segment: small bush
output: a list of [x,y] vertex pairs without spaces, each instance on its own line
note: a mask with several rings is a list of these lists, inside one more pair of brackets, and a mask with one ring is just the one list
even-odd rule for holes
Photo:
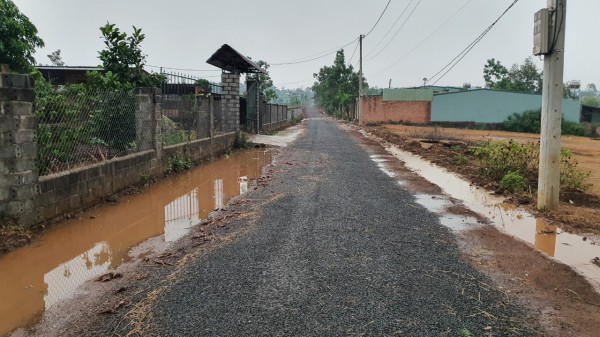
[[[521,144],[512,141],[506,142],[489,142],[474,149],[473,153],[477,157],[482,174],[495,181],[503,180],[507,175],[513,177],[517,173],[535,186],[533,181],[537,182],[537,178],[539,167],[539,145],[531,143],[525,144]],[[590,188],[592,185],[586,182],[591,173],[581,171],[577,166],[577,162],[573,159],[571,151],[561,149],[560,176],[560,184],[562,189],[573,190],[580,190],[584,191]]]
[[463,165],[468,163],[469,159],[467,156],[463,155],[458,155],[455,157],[455,161],[457,165]]
[[[541,109],[536,110],[531,110],[520,113],[515,113],[508,117],[502,124],[502,129],[506,131],[529,133],[535,133],[539,134],[541,131]],[[585,135],[585,131],[581,124],[576,122],[566,121],[563,116],[562,121],[561,134],[568,135],[583,136]]]
[[184,171],[190,169],[192,164],[189,154],[183,153],[177,153],[169,157],[168,161],[167,172],[170,173],[175,173]]
[[527,187],[527,180],[521,175],[517,172],[510,172],[504,176],[501,181],[499,187],[502,190],[506,190],[512,192],[519,192],[524,191]]
[[249,138],[248,134],[240,131],[238,131],[235,136],[234,144],[234,148],[242,149],[251,147],[252,145]]
[[528,173],[537,171],[539,156],[539,146],[532,144],[521,144],[511,140],[508,142],[489,142],[481,146],[477,147],[474,151],[475,156],[479,159],[481,169],[483,174],[496,181],[500,180],[506,175],[511,172],[519,172]]
[[577,168],[577,163],[572,157],[572,153],[566,149],[561,152],[560,173],[560,184],[562,188],[567,189],[576,190],[580,190],[584,191],[590,188],[592,185],[586,182],[592,172],[583,172]]

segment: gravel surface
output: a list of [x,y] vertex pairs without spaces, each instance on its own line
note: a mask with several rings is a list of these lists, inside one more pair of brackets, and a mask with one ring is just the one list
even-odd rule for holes
[[178,336],[490,336],[537,335],[524,321],[525,311],[509,302],[506,295],[487,278],[463,261],[454,235],[440,224],[437,216],[416,203],[414,197],[378,168],[366,152],[331,120],[318,118],[308,120],[306,134],[284,151],[278,166],[289,166],[285,173],[275,174],[268,186],[249,193],[243,198],[271,200],[262,208],[250,230],[187,264],[176,280],[152,302],[150,328],[144,335]]

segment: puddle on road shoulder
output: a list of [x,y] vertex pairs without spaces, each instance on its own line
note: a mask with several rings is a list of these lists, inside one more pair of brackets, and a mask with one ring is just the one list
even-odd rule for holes
[[249,180],[259,178],[262,168],[272,163],[272,153],[263,149],[238,153],[173,177],[163,180],[141,194],[122,198],[116,206],[105,205],[79,215],[80,219],[65,221],[44,234],[30,245],[0,257],[0,336],[4,336],[14,329],[33,324],[41,318],[43,312],[61,301],[72,297],[78,287],[87,281],[114,269],[129,259],[129,249],[150,238],[161,236],[165,242],[175,241],[190,231],[193,226],[207,219],[210,212],[225,205],[233,197],[239,195],[248,189]]
[[[504,203],[503,199],[475,186],[453,174],[413,154],[394,147],[386,148],[391,155],[374,155],[370,157],[387,175],[390,170],[386,164],[396,158],[404,162],[405,167],[418,174],[430,182],[440,187],[447,196],[462,202],[465,207],[489,219],[493,225],[508,234],[529,243],[539,250],[560,262],[570,266],[589,279],[592,284],[596,289],[600,289],[600,268],[590,261],[595,257],[600,256],[600,243],[585,239],[581,236],[564,232],[555,226],[550,225],[542,219],[537,219],[527,212],[512,205]],[[453,205],[447,197],[434,196],[426,194],[418,194],[416,198],[417,203],[431,210],[439,215],[442,224],[454,230],[462,230],[482,226],[476,218],[450,214],[446,209]]]

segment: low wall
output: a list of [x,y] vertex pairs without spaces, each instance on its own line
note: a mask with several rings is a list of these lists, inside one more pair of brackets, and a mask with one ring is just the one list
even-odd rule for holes
[[286,127],[290,125],[290,123],[286,120],[282,121],[281,121],[268,124],[263,124],[262,127],[262,132],[268,133],[270,132],[277,131]]
[[36,205],[38,221],[42,222],[62,215],[89,207],[129,186],[139,183],[144,176],[161,175],[166,172],[169,158],[176,153],[186,153],[190,155],[192,161],[196,162],[209,159],[223,154],[232,148],[235,138],[235,133],[228,133],[211,138],[207,138],[162,148],[162,159],[157,159],[157,152],[153,150],[145,151],[80,168],[40,177],[39,186],[40,190],[34,201]]
[[361,123],[398,122],[404,122],[418,124],[423,124],[431,122],[431,102],[427,101],[384,101],[382,96],[368,96],[363,99]]

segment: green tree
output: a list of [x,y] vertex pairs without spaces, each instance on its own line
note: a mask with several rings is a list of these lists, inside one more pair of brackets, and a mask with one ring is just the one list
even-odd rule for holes
[[145,64],[146,56],[141,49],[141,43],[144,41],[145,37],[141,30],[133,26],[133,32],[130,37],[125,33],[120,31],[114,24],[108,23],[100,28],[104,39],[105,49],[99,52],[99,58],[102,62],[103,73],[95,71],[88,74],[90,85],[95,86],[109,88],[119,87],[131,89],[137,87],[148,87],[157,86],[164,80],[164,76],[159,74],[149,74],[143,70]]
[[[339,50],[336,55],[333,66],[326,66],[320,69],[319,73],[314,74],[316,81],[312,87],[316,104],[317,104],[330,114],[337,114],[348,118],[351,104],[354,103],[358,95],[359,87],[359,74],[354,71],[352,65],[346,65],[345,58],[343,50]],[[368,89],[368,84],[364,80],[364,88]]]
[[600,107],[600,99],[596,98],[598,97],[586,96],[581,99],[581,104],[584,105],[594,107]]
[[30,72],[35,62],[33,55],[37,47],[44,47],[44,42],[38,35],[37,28],[29,21],[28,17],[21,13],[15,4],[10,0],[0,0],[0,64],[8,64],[11,70],[17,72],[26,73]]
[[[248,75],[259,83],[259,87],[260,93],[264,97],[267,102],[272,102],[277,100],[278,96],[274,87],[273,82],[269,74],[259,73]],[[260,60],[256,62],[262,69],[267,71],[271,67],[266,61]]]
[[484,78],[486,85],[486,87],[494,89],[507,86],[508,82],[508,69],[498,61],[493,58],[492,59],[488,59],[486,65],[484,65]]
[[515,64],[509,69],[494,59],[488,59],[486,65],[484,65],[484,79],[488,88],[502,90],[527,93],[541,93],[542,89],[542,73],[533,62],[533,58],[529,57],[521,64]]
[[65,64],[66,63],[62,60],[61,51],[62,50],[58,49],[57,50],[46,56],[50,59],[51,63],[55,66],[64,66]]

